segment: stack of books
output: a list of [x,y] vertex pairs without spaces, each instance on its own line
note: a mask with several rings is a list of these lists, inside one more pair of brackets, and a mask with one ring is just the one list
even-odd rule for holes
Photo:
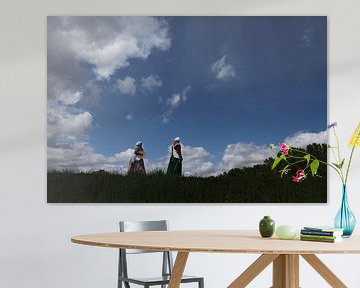
[[303,227],[300,234],[300,239],[303,241],[311,241],[322,242],[335,243],[341,241],[342,241],[343,229],[341,228],[327,227],[317,226],[315,227]]

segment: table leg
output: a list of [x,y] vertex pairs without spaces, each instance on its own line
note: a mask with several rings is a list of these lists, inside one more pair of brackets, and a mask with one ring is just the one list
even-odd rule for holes
[[299,288],[299,255],[287,254],[282,254],[274,260],[273,265],[273,288]]
[[188,258],[189,252],[178,252],[176,258],[173,269],[168,287],[169,288],[179,288],[180,286],[181,281],[185,268],[186,263]]
[[340,288],[347,288],[347,286],[329,269],[316,255],[312,254],[302,254],[301,256],[322,276],[324,280],[328,282],[329,283],[331,287]]
[[[244,288],[273,261],[273,286],[270,288],[299,288],[299,255],[295,254],[283,254],[279,255],[275,254],[263,254],[252,264],[234,281],[227,288]],[[300,254],[333,288],[348,288],[315,254]]]
[[271,263],[280,255],[277,254],[263,254],[244,271],[239,277],[228,286],[228,288],[244,288]]

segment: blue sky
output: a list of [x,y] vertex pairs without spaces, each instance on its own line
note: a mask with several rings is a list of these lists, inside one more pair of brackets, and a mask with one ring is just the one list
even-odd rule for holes
[[48,167],[52,169],[68,167],[87,170],[92,169],[112,169],[124,171],[133,147],[138,140],[143,140],[148,154],[147,164],[150,169],[165,168],[168,156],[168,147],[174,137],[180,136],[189,161],[184,160],[185,170],[191,174],[210,175],[220,173],[230,168],[255,165],[271,154],[265,148],[269,144],[291,140],[299,146],[314,142],[324,142],[327,117],[327,17],[48,17]]

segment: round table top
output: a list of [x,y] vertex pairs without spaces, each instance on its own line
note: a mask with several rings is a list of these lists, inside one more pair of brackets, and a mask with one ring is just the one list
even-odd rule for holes
[[257,230],[198,230],[182,231],[130,232],[102,233],[76,236],[72,237],[71,241],[78,244],[105,247],[133,249],[150,250],[171,251],[194,252],[235,253],[268,254],[317,254],[321,253],[328,254],[353,253],[360,253],[360,235],[354,235],[350,238],[346,238],[342,241],[337,243],[328,243],[320,242],[300,241],[298,235],[295,239],[289,240],[282,240],[275,237],[269,238],[262,238]]

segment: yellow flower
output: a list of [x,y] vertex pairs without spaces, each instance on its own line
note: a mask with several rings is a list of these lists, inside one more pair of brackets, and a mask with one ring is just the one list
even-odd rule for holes
[[360,121],[356,129],[352,135],[349,143],[349,146],[354,147],[352,146],[360,147]]

